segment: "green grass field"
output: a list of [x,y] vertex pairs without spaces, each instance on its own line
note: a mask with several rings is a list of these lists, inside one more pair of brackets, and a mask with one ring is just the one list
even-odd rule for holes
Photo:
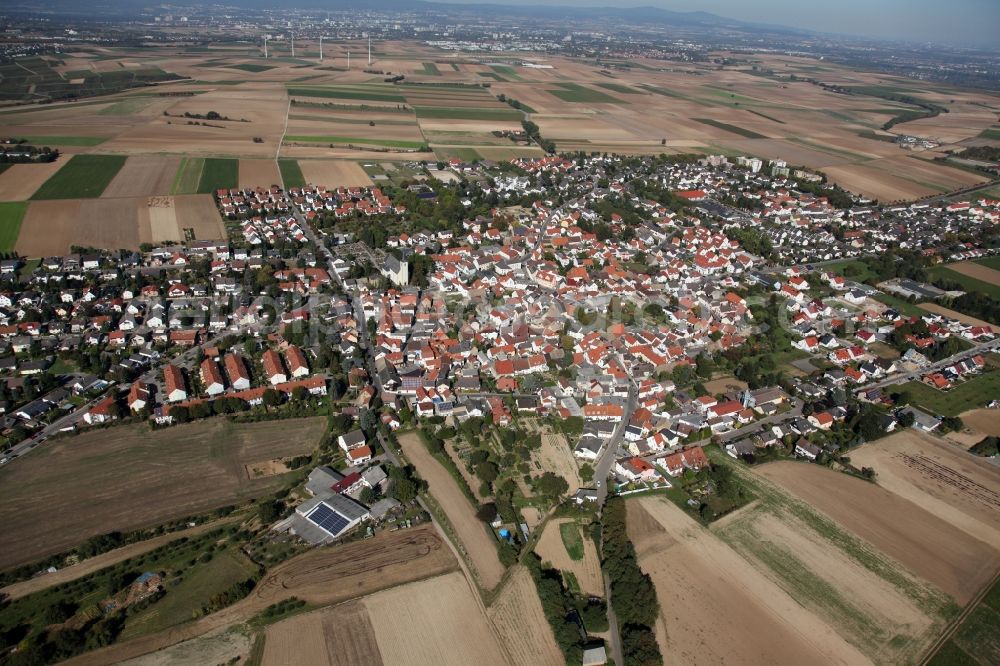
[[67,136],[40,135],[42,136],[30,136],[20,137],[27,140],[28,143],[38,146],[53,145],[83,147],[91,147],[99,145],[108,140],[108,137],[89,137]]
[[518,73],[514,67],[506,65],[490,65],[491,69],[498,74],[510,80],[518,81],[522,81],[524,80]]
[[432,148],[435,154],[442,160],[448,160],[456,158],[466,162],[471,162],[483,159],[481,154],[475,148],[467,147],[445,146],[434,146]]
[[891,143],[895,142],[894,136],[876,133],[874,130],[866,129],[861,131],[857,132],[857,136],[867,139]]
[[45,182],[32,196],[33,200],[67,199],[78,198],[99,198],[104,190],[122,167],[126,161],[126,156],[98,155],[75,155],[58,171]]
[[205,160],[204,158],[190,158],[184,157],[182,160],[174,177],[171,188],[171,195],[196,194],[198,191]]
[[977,137],[980,138],[996,141],[1000,141],[1000,127],[993,127],[995,128],[984,129]]
[[952,270],[946,266],[937,266],[930,269],[929,272],[932,276],[960,284],[965,291],[976,291],[988,294],[991,298],[1000,299],[1000,285],[992,284]]
[[691,98],[666,88],[645,84],[639,84],[639,87],[650,92],[664,96],[679,99],[691,100]]
[[287,93],[291,96],[298,96],[339,99],[360,100],[405,103],[405,97],[389,91],[371,90],[365,90],[363,86],[323,87],[310,87],[290,86]]
[[27,202],[0,202],[0,252],[10,252],[14,249],[19,233],[22,220],[27,208]]
[[229,68],[240,70],[253,73],[258,73],[274,69],[274,67],[265,65],[246,63],[241,63],[243,64],[230,65]]
[[239,179],[239,163],[238,159],[220,158],[205,158],[197,193],[214,193],[217,189],[237,187]]
[[779,124],[787,124],[781,120],[760,112],[752,109],[746,108],[745,110],[748,112],[776,123]]
[[616,98],[599,91],[574,83],[560,83],[560,88],[548,89],[548,93],[566,102],[575,103],[622,103],[622,101]]
[[856,259],[847,259],[845,260],[825,264],[818,270],[833,272],[853,281],[860,282],[865,282],[867,279],[876,277],[864,260]]
[[996,270],[1000,271],[1000,255],[995,255],[974,260],[974,263]]
[[380,139],[319,135],[286,135],[284,138],[286,142],[340,144],[363,145],[371,145],[396,148],[420,150],[426,146],[426,142],[418,141]]
[[302,171],[297,161],[293,159],[279,159],[278,164],[285,190],[294,187],[303,187],[306,183]]
[[560,523],[560,535],[564,546],[571,559],[578,562],[584,558],[584,549],[579,527],[576,522]]
[[189,621],[213,595],[223,592],[233,585],[253,575],[252,566],[236,547],[215,553],[209,562],[200,564],[191,570],[178,582],[167,587],[167,593],[159,602],[129,618],[119,640],[124,640],[162,631],[170,627]]
[[691,118],[697,122],[731,132],[747,138],[757,139],[768,138],[756,132],[733,125],[725,123],[709,118]]
[[599,87],[623,94],[643,94],[643,92],[635,89],[623,84],[606,82],[604,82],[595,84]]
[[151,550],[68,582],[50,587],[7,603],[0,610],[0,627],[6,631],[22,622],[28,625],[29,635],[44,631],[48,623],[45,619],[48,609],[63,603],[78,618],[99,616],[98,603],[125,589],[143,572],[164,572],[165,594],[157,601],[127,617],[122,637],[134,637],[189,621],[212,596],[253,575],[254,568],[239,551],[235,528],[221,528],[190,537],[179,537]]
[[915,380],[899,387],[910,392],[912,404],[935,415],[956,416],[962,412],[972,409],[984,407],[990,401],[1000,395],[1000,372],[990,371],[960,384],[948,391],[940,391]]
[[421,75],[425,75],[440,76],[441,73],[436,64],[432,62],[423,62],[423,69],[415,71],[415,74]]
[[419,106],[414,108],[418,118],[437,119],[478,120],[503,121],[517,122],[523,119],[523,112],[514,109],[469,107],[435,107]]
[[[291,120],[304,120],[314,122],[322,122],[357,125],[369,125],[372,121],[367,118],[354,118],[341,115],[332,114],[328,116],[324,116],[319,114],[291,114],[287,117]],[[404,119],[380,119],[376,122],[376,126],[414,126],[418,123],[411,117]]]
[[904,300],[888,294],[880,293],[872,297],[876,300],[893,308],[903,315],[921,317],[928,312]]

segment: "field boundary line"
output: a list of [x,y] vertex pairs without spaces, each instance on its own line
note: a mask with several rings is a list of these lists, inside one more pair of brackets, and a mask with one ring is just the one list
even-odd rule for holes
[[954,637],[972,612],[981,605],[985,597],[1000,579],[1000,571],[997,571],[991,579],[952,622],[947,626],[944,633],[931,645],[923,658],[919,662],[920,666],[928,666],[944,645]]
[[289,97],[287,102],[283,130],[277,146],[274,158],[275,165],[277,169],[282,182],[282,188],[286,189],[283,176],[281,172],[279,160],[280,156],[280,152],[287,133],[289,118],[291,103],[291,98]]

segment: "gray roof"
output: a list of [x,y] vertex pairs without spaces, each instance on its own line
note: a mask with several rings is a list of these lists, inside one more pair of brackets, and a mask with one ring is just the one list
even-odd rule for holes
[[322,466],[314,469],[310,472],[305,488],[313,497],[325,497],[333,494],[331,487],[345,476],[326,466]]
[[379,466],[374,466],[363,472],[362,476],[366,484],[371,487],[375,487],[384,481],[387,477],[385,471]]
[[607,663],[607,658],[604,646],[597,646],[591,648],[585,649],[582,656],[582,662],[583,666],[595,666]]
[[363,445],[366,441],[364,433],[360,430],[355,430],[341,435],[346,445],[349,447],[356,445]]
[[359,503],[343,495],[334,495],[322,501],[332,509],[352,521],[365,518],[369,515],[369,510]]
[[380,520],[388,513],[401,505],[398,501],[392,498],[383,498],[374,503],[370,508],[370,512],[373,519]]

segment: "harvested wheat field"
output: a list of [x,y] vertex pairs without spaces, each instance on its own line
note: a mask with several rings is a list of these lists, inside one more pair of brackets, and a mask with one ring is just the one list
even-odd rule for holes
[[30,199],[37,189],[59,170],[65,164],[69,161],[71,155],[64,154],[54,162],[38,164],[14,164],[0,175],[0,201],[22,201]]
[[146,199],[143,206],[139,208],[140,230],[146,230],[145,235],[141,240],[147,242],[181,241],[182,237],[177,224],[176,212],[174,204],[174,197],[166,196],[154,196]]
[[939,314],[961,322],[967,324],[975,326],[983,326],[992,327],[990,323],[980,319],[975,318],[934,303],[922,303],[917,306],[931,313]]
[[[155,432],[140,424],[87,432],[71,437],[54,439],[15,464],[0,468],[0,522],[3,526],[4,546],[0,551],[0,568],[28,563],[79,544],[93,536],[117,530],[123,532],[191,516],[271,492],[288,481],[287,476],[248,480],[242,465],[272,456],[293,456],[311,452],[322,434],[324,420],[320,417],[290,421],[235,424],[222,420],[206,420]],[[44,506],[48,512],[45,521],[39,521],[34,509]],[[119,472],[124,467],[131,470],[126,476]]]
[[252,188],[259,187],[268,188],[272,185],[281,185],[281,180],[276,161],[272,159],[240,159],[239,164],[239,176],[238,187],[243,188]]
[[868,661],[862,653],[838,636],[823,620],[804,608],[716,536],[693,521],[669,501],[654,496],[628,501],[628,532],[635,546],[640,566],[653,580],[662,612],[655,628],[661,654],[667,664],[713,663],[728,664],[800,664],[823,663],[860,664]]
[[206,664],[218,664],[237,663],[252,651],[251,633],[241,627],[225,627],[188,641],[180,643],[159,651],[121,662],[121,666],[202,666]]
[[374,628],[363,601],[352,601],[335,607],[302,615],[274,624],[267,629],[262,662],[262,666],[352,666],[356,664],[368,664],[379,666],[383,664],[375,638]]
[[966,427],[971,428],[986,435],[1000,436],[1000,410],[982,408],[964,412],[959,415]]
[[371,186],[373,182],[357,162],[342,160],[303,159],[298,162],[306,183],[329,188],[364,186]]
[[918,659],[946,622],[942,609],[949,607],[946,597],[926,583],[908,575],[887,559],[867,551],[858,543],[831,537],[809,519],[805,520],[766,499],[713,524],[711,530],[763,575],[823,621],[841,637],[876,663],[910,663]]
[[501,593],[486,612],[514,664],[534,664],[540,666],[562,666],[565,662],[563,656],[556,643],[549,624],[544,615],[535,585],[527,569],[517,564]]
[[125,164],[101,195],[105,198],[120,197],[133,197],[163,195],[169,194],[174,177],[180,164],[180,157],[164,157],[147,155],[127,157]]
[[949,595],[960,605],[964,605],[989,581],[1000,566],[1000,552],[985,542],[939,517],[919,504],[872,483],[818,466],[791,462],[778,462],[759,467],[758,473],[827,516],[843,528],[871,544],[883,553]]
[[177,225],[182,234],[194,240],[219,240],[227,237],[224,223],[211,195],[204,194],[173,196]]
[[466,554],[481,586],[488,590],[495,588],[503,575],[504,569],[498,558],[496,539],[487,531],[488,527],[475,516],[476,510],[447,471],[427,450],[418,433],[410,432],[399,437],[400,445],[406,457],[416,468],[418,473],[429,485],[430,493],[446,516],[459,541],[455,546]]
[[265,577],[248,597],[220,611],[166,631],[128,641],[82,655],[64,663],[103,665],[141,656],[204,635],[209,632],[247,621],[270,605],[294,596],[316,605],[335,604],[410,582],[440,575],[457,569],[457,563],[450,550],[431,524],[416,528],[380,533],[369,539],[328,548],[314,549],[281,564]]
[[974,538],[984,541],[1000,553],[1000,467],[957,448],[948,442],[913,429],[908,429],[854,450],[851,455],[853,465],[873,467],[876,471],[878,485],[922,507],[929,512],[962,530]]
[[332,604],[364,594],[403,583],[422,579],[457,570],[458,565],[450,549],[434,527],[429,525],[393,532],[383,532],[371,539],[330,548],[312,550],[278,567],[264,578],[251,595],[262,607],[290,596],[296,596],[314,604]]
[[704,385],[709,394],[727,393],[733,391],[745,391],[748,387],[747,383],[733,377],[728,376],[706,382]]
[[976,279],[995,285],[1000,285],[1000,271],[988,267],[971,261],[949,264],[945,267],[949,269]]
[[376,642],[384,664],[432,664],[445,666],[490,665],[504,665],[508,663],[504,651],[492,630],[476,595],[462,573],[457,572],[421,581],[383,591],[366,598],[363,602],[374,625]]
[[118,249],[137,249],[142,239],[139,229],[139,204],[145,199],[122,198],[118,199],[99,199],[36,201],[31,202],[25,215],[15,248],[22,255],[32,257],[68,254],[72,245]]
[[945,188],[931,186],[914,182],[882,170],[875,166],[851,164],[842,166],[823,168],[830,181],[847,190],[884,202],[890,202],[914,199],[945,192]]
[[279,155],[283,158],[306,160],[311,159],[325,159],[355,161],[375,161],[379,162],[400,161],[412,162],[427,161],[436,161],[436,156],[432,151],[422,152],[413,152],[390,149],[376,149],[349,148],[345,146],[336,146],[332,148],[325,145],[311,144],[291,144],[286,142],[282,144]]
[[[536,548],[536,552],[542,559],[561,571],[573,573],[580,586],[581,593],[602,598],[605,594],[604,582],[596,547],[591,539],[582,533],[581,527],[571,518],[548,521]],[[583,559],[577,560],[572,559],[563,542],[560,531],[563,524],[575,525],[580,534],[583,546]]]
[[532,457],[537,469],[541,471],[550,471],[564,478],[569,486],[569,493],[574,493],[582,484],[579,474],[577,463],[572,454],[572,448],[568,445],[565,435],[549,432],[547,428],[541,432],[541,447],[533,453]]
[[138,250],[140,243],[191,240],[215,240],[227,238],[224,223],[210,195],[184,195],[175,197],[165,196],[109,198],[31,202],[25,215],[15,249],[21,254],[31,257],[68,254],[72,245]]

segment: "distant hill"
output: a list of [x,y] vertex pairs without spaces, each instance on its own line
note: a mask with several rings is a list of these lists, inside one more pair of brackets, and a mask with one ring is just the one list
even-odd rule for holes
[[[366,10],[377,10],[418,12],[423,11],[456,15],[481,15],[552,19],[571,19],[582,20],[611,19],[630,23],[691,28],[727,28],[736,30],[778,32],[793,34],[808,34],[802,30],[784,26],[759,24],[723,17],[703,11],[681,12],[648,6],[636,7],[578,7],[554,5],[484,4],[463,4],[422,0],[370,0],[363,3]],[[95,0],[83,4],[76,0],[11,0],[4,9],[10,13],[36,12],[45,14],[86,17],[114,15],[125,18],[137,15],[153,7],[161,7],[160,12],[168,11],[162,3],[151,0]],[[283,6],[305,9],[350,10],[359,7],[359,0],[225,0],[219,4],[231,7],[253,9],[273,9]],[[171,11],[176,14],[181,11],[179,7]]]

